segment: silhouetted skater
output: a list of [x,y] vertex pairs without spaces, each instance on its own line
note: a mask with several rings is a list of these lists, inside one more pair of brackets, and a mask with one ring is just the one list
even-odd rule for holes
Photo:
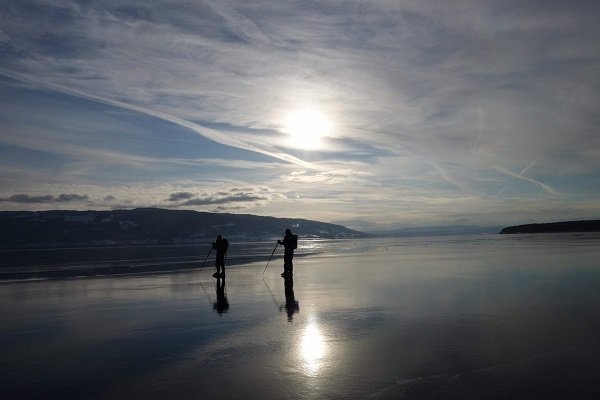
[[293,272],[293,259],[294,251],[297,247],[297,242],[298,238],[297,235],[293,235],[290,230],[291,229],[286,229],[285,234],[283,240],[277,240],[278,244],[283,245],[285,249],[284,254],[284,272],[280,275],[284,277],[288,276],[292,276]]
[[284,306],[288,317],[288,321],[293,321],[293,314],[298,313],[299,311],[299,303],[300,302],[296,301],[293,289],[293,278],[290,276],[284,278],[284,289],[286,302],[285,305],[280,307],[280,312]]
[[216,283],[216,302],[213,303],[213,308],[218,314],[222,314],[226,312],[229,308],[229,304],[225,292],[225,278],[220,279],[222,278],[218,277]]
[[215,277],[225,277],[225,256],[229,245],[228,240],[220,235],[218,235],[216,241],[212,245],[213,249],[216,250],[216,272],[212,275]]

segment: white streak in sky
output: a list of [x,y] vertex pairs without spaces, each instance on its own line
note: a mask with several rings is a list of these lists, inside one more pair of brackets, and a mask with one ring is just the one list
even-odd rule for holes
[[538,158],[535,158],[532,162],[523,169],[519,174],[519,176],[523,177],[524,174],[535,165],[538,160]]
[[480,142],[483,135],[484,122],[483,120],[484,118],[483,111],[480,106],[477,108],[478,118],[478,135],[475,142],[473,146],[473,150],[476,150]]
[[228,146],[254,152],[312,169],[318,169],[314,164],[309,163],[291,155],[281,152],[275,152],[262,149],[226,135],[220,132],[166,113],[158,111],[95,95],[61,85],[42,81],[26,75],[0,68],[0,74],[19,81],[30,84],[38,85],[44,88],[90,100],[116,107],[140,113],[164,120],[189,129],[202,136],[215,142]]
[[478,194],[474,192],[471,189],[455,180],[450,177],[445,169],[436,163],[430,160],[424,160],[428,163],[434,167],[439,173],[442,178],[443,179],[454,186],[467,193],[472,194]]
[[522,174],[532,167],[536,160],[533,161],[533,162],[523,169],[523,171],[519,174],[515,173],[504,167],[496,165],[494,166],[497,171],[504,174],[527,182],[532,183],[539,186],[548,193],[554,195],[560,195],[557,191],[550,186],[534,179],[523,176]]

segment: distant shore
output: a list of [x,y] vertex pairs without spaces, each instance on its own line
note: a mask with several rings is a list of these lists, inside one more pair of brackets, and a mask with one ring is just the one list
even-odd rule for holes
[[558,233],[581,232],[600,232],[600,220],[584,220],[580,221],[569,221],[549,223],[529,224],[506,227],[501,230],[500,234],[538,233]]

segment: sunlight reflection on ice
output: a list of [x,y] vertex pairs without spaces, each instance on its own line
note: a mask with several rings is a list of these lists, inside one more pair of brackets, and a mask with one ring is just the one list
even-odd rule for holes
[[306,373],[311,376],[315,376],[318,372],[322,359],[326,352],[326,346],[323,335],[322,335],[318,325],[314,320],[311,320],[306,327],[303,333],[300,346],[300,355],[304,363],[304,368]]

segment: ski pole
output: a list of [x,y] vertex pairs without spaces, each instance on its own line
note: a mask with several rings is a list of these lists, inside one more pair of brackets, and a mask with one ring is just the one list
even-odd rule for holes
[[200,269],[202,269],[211,252],[212,250],[212,246],[209,250],[209,251],[202,264]]
[[277,243],[271,255],[263,272],[263,276],[270,262],[277,247],[279,243]]

